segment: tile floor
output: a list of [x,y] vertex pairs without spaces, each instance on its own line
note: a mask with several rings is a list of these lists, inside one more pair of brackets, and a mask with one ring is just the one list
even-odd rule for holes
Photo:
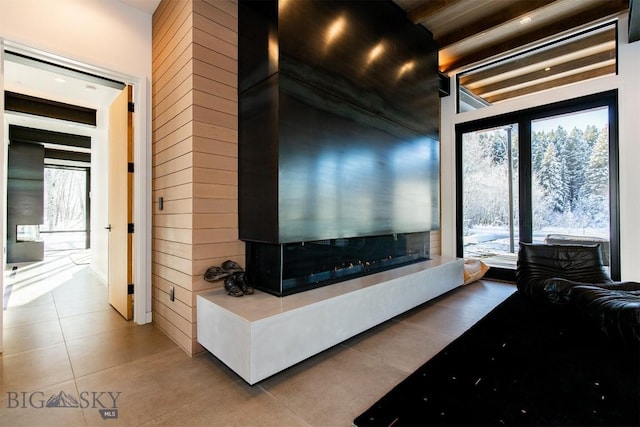
[[[5,272],[5,283],[4,340],[4,353],[1,357],[1,378],[0,425],[5,426],[244,426],[351,426],[352,420],[394,386],[472,325],[515,290],[512,284],[489,281],[481,281],[462,287],[393,319],[251,387],[208,352],[191,358],[152,324],[141,326],[125,321],[107,304],[107,289],[92,273],[81,254],[59,256],[36,268],[26,264]],[[46,407],[48,400],[63,394],[75,399],[77,407]],[[106,411],[117,407],[117,413]]]

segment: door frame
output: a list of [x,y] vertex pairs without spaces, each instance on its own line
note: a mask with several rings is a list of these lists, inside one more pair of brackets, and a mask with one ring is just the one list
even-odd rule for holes
[[[133,198],[135,233],[133,245],[133,275],[135,290],[133,322],[140,325],[152,322],[151,297],[151,186],[151,142],[151,133],[149,120],[151,104],[149,87],[144,76],[139,77],[61,57],[33,48],[1,38],[0,39],[0,89],[4,94],[4,53],[6,49],[84,73],[122,82],[133,87],[133,100],[135,107],[133,136],[135,173],[133,182],[134,194]],[[0,129],[0,138],[3,150],[0,154],[0,167],[3,172],[3,182],[0,186],[0,208],[5,219],[2,223],[2,233],[6,236],[6,164],[7,136],[4,127],[4,95],[0,100],[0,115],[2,122]],[[1,241],[3,272],[6,265],[6,243],[4,237]],[[0,352],[2,352],[2,320],[0,315]],[[4,292],[0,292],[0,304],[4,305]],[[4,289],[3,279],[0,275],[0,289]]]
[[[518,123],[518,140],[521,148],[519,152],[519,171],[531,171],[531,122],[537,119],[600,107],[609,107],[609,190],[610,212],[610,274],[613,280],[620,280],[621,272],[620,239],[620,196],[619,173],[618,116],[618,89],[603,92],[481,119],[457,124],[455,128],[456,212],[456,257],[463,257],[463,181],[461,175],[463,168],[462,135],[471,131],[497,127],[512,123]],[[519,173],[519,212],[531,212],[532,208],[531,198],[522,196],[531,194],[531,174]],[[511,281],[515,281],[515,270],[493,268],[487,273],[488,277]],[[531,242],[532,221],[524,221],[521,216],[519,234],[522,241]]]

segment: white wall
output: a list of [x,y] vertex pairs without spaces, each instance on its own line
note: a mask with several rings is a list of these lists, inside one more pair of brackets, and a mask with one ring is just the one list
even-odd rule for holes
[[134,275],[137,296],[134,309],[134,319],[138,324],[151,321],[151,247],[150,243],[151,227],[150,185],[151,181],[151,112],[151,16],[116,0],[0,0],[0,39],[61,57],[87,72],[95,68],[100,74],[114,77],[134,85],[134,100],[136,107],[134,122],[134,156],[136,172],[134,180],[134,221],[136,225],[136,234],[134,240]]
[[451,76],[451,96],[442,99],[441,139],[442,179],[442,255],[455,256],[456,241],[455,160],[455,125],[483,118],[587,95],[618,88],[619,102],[618,108],[619,118],[621,240],[621,272],[622,280],[640,281],[640,268],[637,245],[640,240],[640,200],[638,189],[640,178],[640,42],[628,44],[628,13],[619,18],[618,29],[618,75],[604,77],[593,80],[518,98],[478,110],[459,114],[455,114],[455,76]]
[[97,131],[92,138],[91,175],[91,197],[90,201],[91,211],[90,225],[91,229],[90,237],[91,241],[91,267],[105,284],[108,279],[108,231],[104,228],[109,224],[108,211],[108,147],[108,109],[100,108],[97,115]]
[[[2,220],[0,224],[0,247],[1,251],[0,266],[2,266],[2,274],[0,274],[0,309],[4,314],[4,284],[3,280],[4,276],[4,267],[6,263],[5,245],[6,227],[7,218],[5,205],[6,195],[4,189],[6,185],[7,180],[5,162],[8,143],[5,139],[7,125],[4,119],[0,121],[0,188],[4,190],[0,189],[0,213]],[[4,66],[2,41],[0,38],[0,94],[4,94]],[[3,315],[0,315],[0,353],[3,353],[3,341],[2,337],[3,325]],[[0,113],[4,111],[4,96],[0,96]]]

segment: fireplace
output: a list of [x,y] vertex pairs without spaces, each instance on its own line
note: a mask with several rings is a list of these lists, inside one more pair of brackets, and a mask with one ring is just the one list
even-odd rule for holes
[[282,296],[423,260],[429,259],[429,230],[439,229],[439,85],[436,45],[430,33],[421,25],[414,25],[393,1],[238,1],[239,180],[239,238],[246,242],[246,272],[252,286]]
[[284,296],[354,278],[429,259],[429,232],[353,238],[333,239],[309,242],[282,244],[273,244],[254,242],[247,242],[247,277],[257,288],[277,296]]

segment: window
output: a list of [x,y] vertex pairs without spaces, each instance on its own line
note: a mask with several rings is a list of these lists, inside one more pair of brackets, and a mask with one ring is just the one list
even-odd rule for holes
[[40,225],[40,237],[45,241],[45,250],[84,249],[89,247],[88,235],[89,223],[88,198],[88,185],[89,173],[87,168],[79,168],[48,165],[44,170],[44,223]]
[[599,243],[612,277],[619,278],[618,180],[616,91],[578,99],[456,126],[458,205],[458,257],[481,259],[490,266],[493,277],[514,279],[519,241],[543,243]]

